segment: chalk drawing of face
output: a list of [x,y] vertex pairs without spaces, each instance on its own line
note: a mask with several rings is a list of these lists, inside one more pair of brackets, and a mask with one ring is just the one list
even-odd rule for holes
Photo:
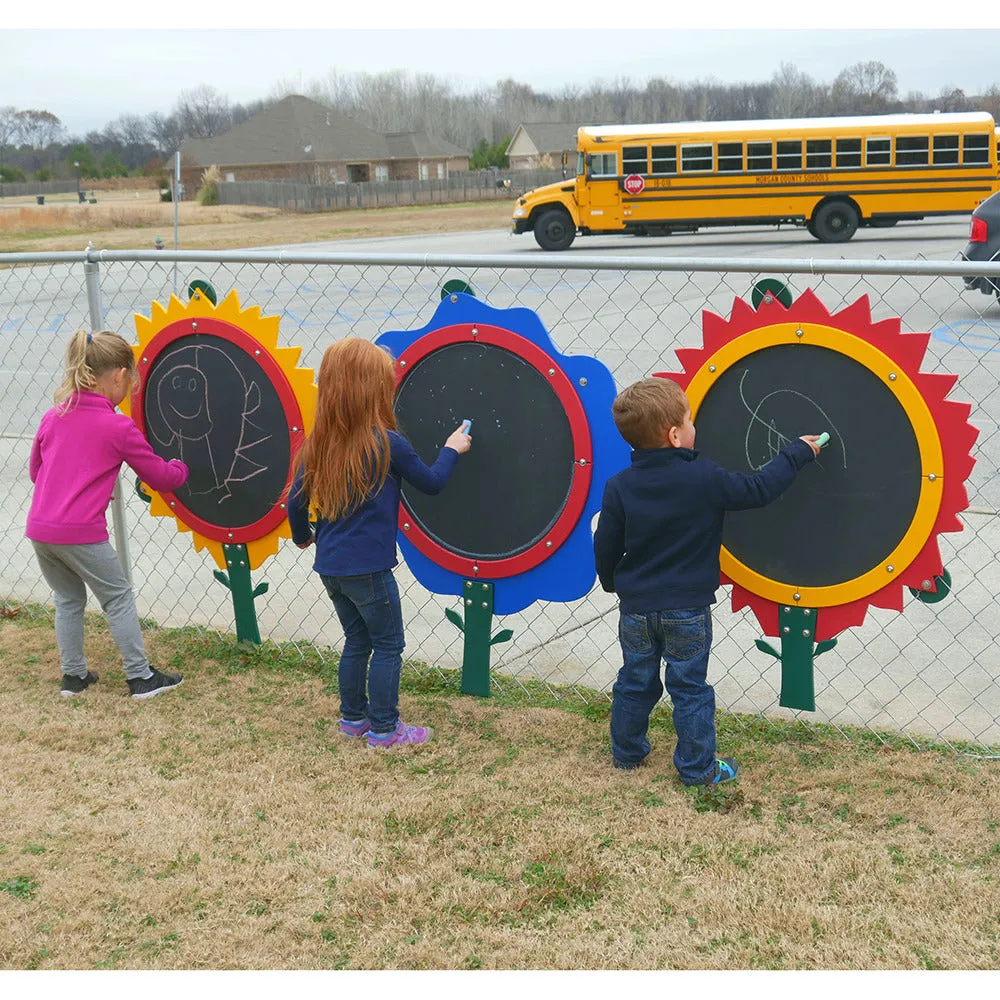
[[192,365],[178,365],[166,373],[157,386],[157,403],[165,425],[179,438],[191,441],[205,437],[211,433],[213,424],[208,399],[208,386],[204,374]]

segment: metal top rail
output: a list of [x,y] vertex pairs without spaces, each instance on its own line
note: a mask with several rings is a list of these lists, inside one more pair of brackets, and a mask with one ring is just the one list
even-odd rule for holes
[[544,269],[589,271],[616,270],[668,272],[718,272],[812,274],[947,276],[1000,276],[1000,262],[947,261],[729,257],[725,258],[689,257],[587,256],[562,253],[529,253],[484,255],[357,253],[346,252],[330,253],[300,250],[98,250],[93,248],[81,251],[0,253],[0,267],[31,264],[121,262],[179,263],[234,263],[318,265],[393,266],[433,268]]

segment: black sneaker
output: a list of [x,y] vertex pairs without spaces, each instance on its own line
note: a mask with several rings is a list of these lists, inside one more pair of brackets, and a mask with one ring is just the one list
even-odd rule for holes
[[65,697],[70,697],[82,693],[88,687],[98,681],[99,675],[88,671],[86,677],[82,678],[72,675],[62,674],[61,691],[61,695]]
[[180,674],[166,674],[152,668],[152,676],[145,679],[128,679],[128,686],[132,699],[146,699],[175,688],[181,684],[183,679]]

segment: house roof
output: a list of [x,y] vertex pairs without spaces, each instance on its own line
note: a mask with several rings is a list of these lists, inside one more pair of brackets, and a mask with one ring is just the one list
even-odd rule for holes
[[575,150],[577,146],[577,135],[578,125],[572,124],[547,122],[531,123],[520,123],[508,146],[508,152],[520,133],[526,137],[540,154]]
[[428,135],[422,132],[397,132],[385,134],[390,157],[397,159],[455,157],[470,155],[467,151],[446,140]]
[[345,160],[380,160],[469,155],[452,144],[418,132],[381,134],[328,107],[303,96],[290,95],[227,132],[210,138],[189,138],[182,144],[182,152],[200,165],[263,164],[340,161]]

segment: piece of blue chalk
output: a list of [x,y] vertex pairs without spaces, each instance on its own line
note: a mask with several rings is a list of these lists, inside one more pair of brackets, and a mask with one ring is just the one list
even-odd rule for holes
[[828,432],[824,432],[820,434],[815,443],[821,448],[825,447],[829,443],[830,439],[830,435]]
[[465,419],[461,428],[463,434],[470,435],[472,421],[471,419]]

